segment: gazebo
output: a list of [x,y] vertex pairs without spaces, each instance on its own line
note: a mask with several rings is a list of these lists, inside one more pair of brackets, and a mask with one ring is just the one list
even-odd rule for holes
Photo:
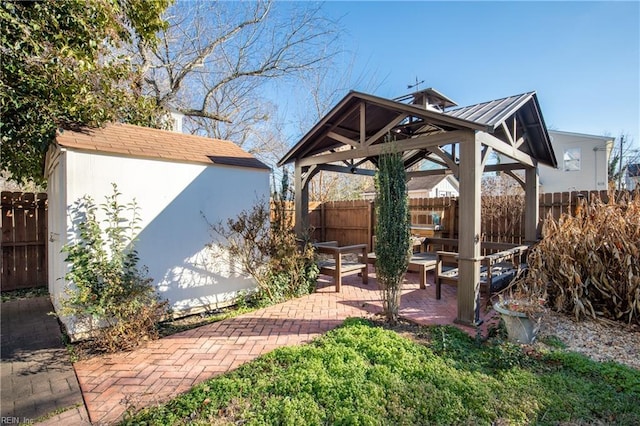
[[[374,175],[379,155],[392,150],[402,153],[406,170],[422,161],[431,162],[431,168],[408,172],[408,177],[447,174],[454,174],[459,180],[459,280],[457,298],[458,311],[456,321],[463,324],[476,325],[475,313],[479,298],[480,268],[480,248],[481,180],[483,172],[499,171],[512,175],[525,189],[525,239],[529,242],[536,241],[539,218],[538,207],[538,163],[558,167],[535,91],[455,109],[456,103],[434,89],[430,88],[392,100],[354,91],[350,92],[297,143],[279,162],[279,166],[294,163],[295,210],[296,228],[299,232],[308,227],[308,183],[321,170],[355,174]],[[497,164],[488,164],[491,153],[498,153],[502,160]],[[524,179],[519,175],[514,172],[524,170]]]

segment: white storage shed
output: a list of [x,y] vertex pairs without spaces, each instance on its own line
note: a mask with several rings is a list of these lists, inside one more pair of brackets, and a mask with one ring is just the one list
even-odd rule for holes
[[[74,204],[85,195],[90,195],[97,204],[104,203],[105,196],[113,194],[112,182],[117,185],[122,203],[136,200],[141,218],[136,245],[140,258],[139,266],[146,266],[162,298],[167,299],[176,314],[187,314],[228,305],[239,291],[254,288],[255,284],[228,255],[211,256],[206,246],[212,239],[208,224],[223,222],[252,207],[256,202],[269,200],[269,168],[232,142],[124,124],[110,124],[103,128],[60,132],[46,155],[45,172],[48,179],[48,213],[49,245],[48,250],[49,290],[57,310],[66,284],[64,277],[67,266],[62,248],[74,234],[71,211]],[[74,334],[73,325],[68,323],[69,333]]]

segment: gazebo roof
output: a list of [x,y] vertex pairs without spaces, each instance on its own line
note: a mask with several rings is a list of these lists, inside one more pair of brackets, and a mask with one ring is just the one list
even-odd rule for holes
[[500,139],[505,140],[505,128],[502,123],[515,116],[518,127],[518,133],[525,133],[529,135],[525,145],[520,149],[536,158],[541,163],[556,168],[557,164],[535,91],[472,105],[445,112],[446,115],[472,121],[476,123],[486,125],[489,132]]
[[[311,157],[322,153],[331,152],[361,143],[372,146],[383,142],[387,134],[391,132],[398,142],[398,146],[402,151],[403,141],[421,136],[435,135],[457,130],[472,130],[488,133],[502,141],[514,143],[512,135],[523,135],[522,143],[518,143],[518,149],[543,164],[557,168],[556,160],[542,116],[535,92],[531,92],[444,112],[418,105],[391,100],[359,92],[351,91],[294,146],[278,163],[281,166],[302,158]],[[407,162],[407,166],[414,164],[419,157],[414,155],[412,163]],[[375,163],[377,154],[373,154],[368,158]],[[426,154],[423,150],[419,156]]]

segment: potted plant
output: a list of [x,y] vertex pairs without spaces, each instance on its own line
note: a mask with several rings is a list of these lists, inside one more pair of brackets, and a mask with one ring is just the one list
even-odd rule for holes
[[546,285],[542,281],[537,271],[532,270],[526,271],[519,276],[502,291],[498,295],[498,299],[493,306],[495,311],[499,313],[505,325],[509,341],[522,344],[530,344],[534,342],[540,327],[541,321],[546,311]]

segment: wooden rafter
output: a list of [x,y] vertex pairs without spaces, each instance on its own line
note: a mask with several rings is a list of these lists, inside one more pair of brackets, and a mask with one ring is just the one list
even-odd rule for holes
[[361,102],[360,105],[360,124],[359,129],[360,133],[360,137],[359,141],[360,145],[365,145],[366,135],[366,106],[365,102]]
[[[515,135],[513,135],[511,130],[508,125],[506,121],[505,121],[501,123],[501,127],[502,127],[507,139],[509,143],[513,146],[515,145]],[[514,115],[514,117],[514,130],[516,126],[515,117]]]
[[[308,166],[316,164],[331,163],[348,159],[371,157],[377,156],[388,150],[389,143],[382,143],[369,146],[354,147],[354,149],[327,154],[323,154],[311,157],[303,158],[299,160],[299,166]],[[397,144],[397,148],[404,151],[422,148],[428,149],[443,144],[456,142],[466,132],[462,131],[453,131],[440,134],[407,139],[401,141]]]
[[[342,115],[341,119],[332,124],[324,131],[325,137],[329,132],[333,132],[336,128],[352,114],[359,109],[360,103],[364,102],[360,102],[355,105],[347,110],[344,115]],[[315,145],[310,145],[309,147],[299,154],[303,157],[309,155],[309,153],[315,149]]]
[[318,165],[318,169],[321,170],[342,173],[348,173],[360,175],[373,176],[375,175],[376,171],[371,169],[358,168],[357,166],[348,167],[330,164],[325,164],[323,165]]
[[442,147],[438,146],[431,150],[434,155],[442,159],[447,167],[450,168],[455,175],[458,175],[458,165],[455,161],[452,154],[447,153]]
[[524,180],[519,176],[515,174],[512,170],[509,170],[505,171],[505,173],[510,176],[520,184],[523,189],[526,189],[526,184]]
[[537,163],[535,159],[529,155],[515,147],[501,140],[496,137],[485,132],[476,132],[476,139],[484,145],[490,146],[496,151],[502,154],[530,167],[535,167]]
[[487,161],[493,151],[493,148],[488,146],[484,146],[482,150],[481,157],[481,167],[484,169],[487,163]]
[[452,175],[453,173],[451,170],[447,169],[433,169],[431,170],[423,170],[417,171],[407,172],[407,176],[411,178],[412,177],[431,176],[448,175]]
[[527,167],[519,163],[503,163],[490,165],[485,166],[484,171],[487,172],[505,172],[515,170],[523,170]]
[[388,133],[396,126],[402,121],[407,118],[407,114],[401,114],[393,120],[388,123],[372,136],[366,140],[365,145],[370,145],[374,142],[378,140]]
[[341,135],[332,131],[327,132],[327,137],[347,145],[357,147],[361,145],[357,142],[351,139]]

